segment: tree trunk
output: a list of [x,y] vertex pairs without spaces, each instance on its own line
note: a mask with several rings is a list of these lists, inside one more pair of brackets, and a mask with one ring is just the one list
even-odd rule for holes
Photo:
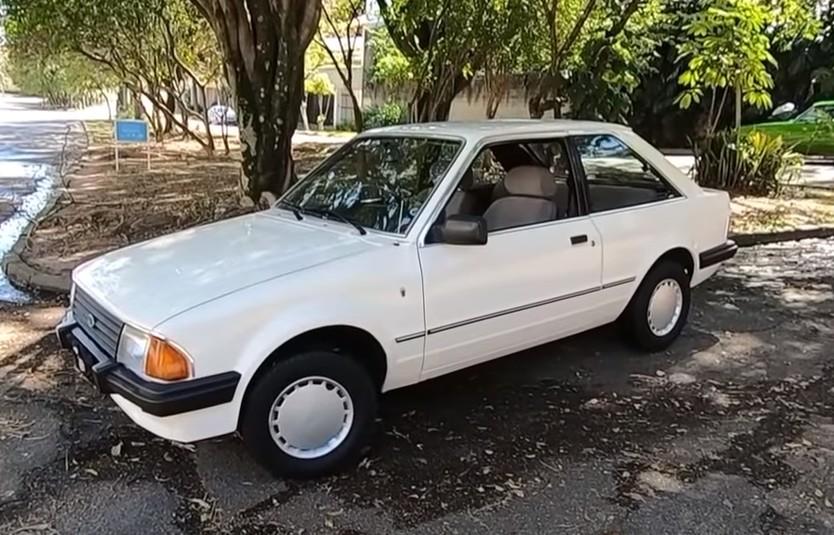
[[461,73],[455,74],[447,72],[443,74],[442,69],[448,69],[444,66],[440,66],[438,75],[433,78],[433,82],[426,86],[417,86],[417,94],[410,104],[410,113],[411,121],[419,123],[448,121],[450,115],[452,103],[455,97],[469,85],[470,80]]
[[352,88],[349,90],[349,94],[351,101],[353,110],[354,122],[354,129],[358,132],[362,132],[364,129],[364,123],[363,112],[360,104]]
[[268,192],[279,195],[288,189],[295,179],[292,157],[292,137],[297,125],[303,97],[304,54],[318,26],[321,7],[320,0],[285,0],[278,2],[267,0],[192,0],[212,25],[222,50],[232,90],[236,97],[242,156],[243,186],[246,194],[258,204],[263,193]]
[[487,119],[494,119],[501,104],[508,92],[509,88],[509,81],[506,77],[499,75],[493,75],[489,77],[486,107],[485,112]]
[[538,119],[543,118],[545,113],[552,110],[554,118],[561,118],[561,103],[559,99],[548,99],[544,100],[542,97],[537,95],[528,100],[528,112],[531,118]]

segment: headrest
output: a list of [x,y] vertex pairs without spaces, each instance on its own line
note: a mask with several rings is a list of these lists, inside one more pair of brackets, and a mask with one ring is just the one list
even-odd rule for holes
[[556,195],[557,189],[555,178],[546,168],[537,166],[519,166],[510,170],[505,177],[503,181],[504,188],[509,195],[537,197],[550,199]]

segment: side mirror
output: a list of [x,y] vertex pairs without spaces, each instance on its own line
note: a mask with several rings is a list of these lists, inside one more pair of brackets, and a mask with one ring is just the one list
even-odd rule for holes
[[452,245],[483,245],[487,243],[487,226],[484,218],[475,216],[449,216],[444,223],[440,225],[439,232],[440,241]]
[[795,103],[788,102],[781,105],[774,109],[770,116],[772,118],[779,118],[787,116],[793,113],[796,109]]

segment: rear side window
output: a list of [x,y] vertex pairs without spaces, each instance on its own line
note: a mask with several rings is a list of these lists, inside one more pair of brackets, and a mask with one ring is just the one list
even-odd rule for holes
[[579,136],[574,139],[584,171],[588,187],[590,211],[596,213],[656,202],[680,196],[658,171],[653,168],[618,138],[609,134],[601,135]]

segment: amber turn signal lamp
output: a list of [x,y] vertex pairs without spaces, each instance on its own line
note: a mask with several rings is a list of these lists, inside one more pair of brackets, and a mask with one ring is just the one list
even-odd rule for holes
[[147,354],[145,358],[144,370],[146,375],[152,377],[163,380],[170,381],[185,379],[190,376],[190,364],[188,358],[182,352],[165,341],[152,336]]

